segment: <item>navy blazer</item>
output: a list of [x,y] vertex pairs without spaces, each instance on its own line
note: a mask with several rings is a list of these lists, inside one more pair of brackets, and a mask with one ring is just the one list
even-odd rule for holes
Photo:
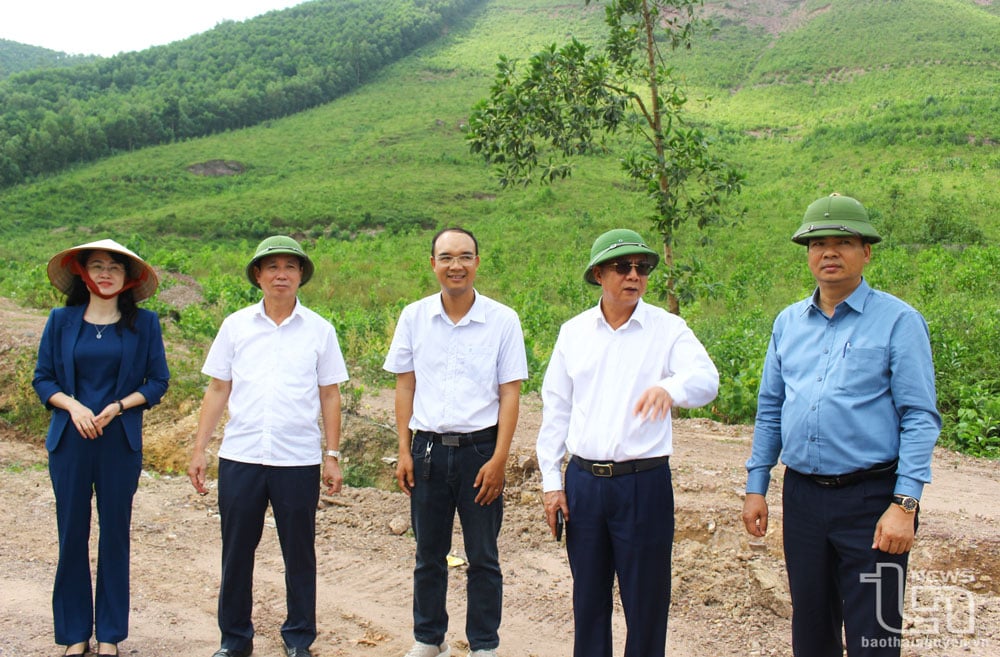
[[[135,391],[142,393],[146,400],[146,406],[127,408],[121,418],[127,438],[132,449],[138,451],[142,449],[142,419],[144,410],[158,403],[168,387],[169,374],[158,316],[153,311],[138,309],[134,330],[124,329],[122,333],[122,360],[114,390],[114,399],[120,399]],[[75,397],[75,369],[73,353],[83,320],[86,305],[57,308],[51,311],[40,341],[37,363],[32,384],[41,401],[53,412],[46,440],[46,449],[51,452],[55,450],[70,418],[70,414],[49,404],[49,400],[57,391]],[[96,413],[103,409],[92,409]]]

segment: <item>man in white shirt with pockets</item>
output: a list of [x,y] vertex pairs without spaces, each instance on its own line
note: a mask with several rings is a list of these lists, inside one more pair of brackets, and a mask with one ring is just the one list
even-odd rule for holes
[[466,633],[472,657],[496,657],[502,602],[502,580],[497,543],[502,520],[505,467],[518,417],[521,383],[528,375],[523,337],[518,315],[511,309],[478,293],[473,286],[480,260],[476,238],[463,228],[447,228],[433,237],[430,263],[440,284],[440,292],[408,305],[402,312],[383,368],[397,375],[395,406],[399,448],[397,479],[402,490],[410,496],[412,525],[417,542],[413,607],[415,642],[406,657],[446,657],[452,654],[445,637],[449,625],[446,604],[449,555],[456,509],[462,526],[468,564]]
[[329,493],[340,491],[343,479],[340,467],[341,409],[340,385],[349,378],[333,325],[298,301],[297,292],[313,275],[314,265],[296,241],[283,235],[262,240],[245,271],[249,280],[263,291],[263,300],[225,318],[201,371],[212,378],[205,392],[188,476],[198,493],[207,494],[205,450],[228,404],[229,416],[219,453],[218,494],[222,536],[222,575],[218,605],[221,647],[212,657],[247,657],[253,652],[252,593],[255,551],[262,535],[267,505],[271,505],[284,560],[287,615],[281,631],[287,657],[308,657],[316,634],[316,582],[315,521],[321,478]]

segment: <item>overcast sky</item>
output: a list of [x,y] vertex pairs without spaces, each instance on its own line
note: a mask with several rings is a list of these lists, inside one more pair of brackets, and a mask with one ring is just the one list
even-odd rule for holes
[[300,4],[305,0],[0,0],[0,38],[73,54],[94,54],[108,56],[127,51],[135,51],[176,41],[210,29],[223,20],[241,21],[270,11]]

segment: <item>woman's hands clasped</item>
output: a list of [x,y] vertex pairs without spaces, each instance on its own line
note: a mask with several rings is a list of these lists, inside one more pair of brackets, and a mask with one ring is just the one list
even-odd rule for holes
[[119,408],[117,403],[112,403],[106,406],[100,413],[95,415],[93,411],[81,403],[75,401],[68,410],[74,425],[82,437],[89,439],[95,439],[103,434],[103,430],[118,414]]

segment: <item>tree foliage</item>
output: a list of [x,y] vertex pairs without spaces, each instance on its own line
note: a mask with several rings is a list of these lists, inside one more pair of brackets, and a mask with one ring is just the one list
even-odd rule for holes
[[12,74],[33,69],[44,68],[61,68],[75,66],[95,60],[96,56],[84,55],[71,55],[41,47],[24,44],[0,38],[0,80]]
[[561,48],[553,45],[531,57],[522,76],[515,60],[501,56],[489,98],[477,104],[470,119],[469,142],[471,150],[493,165],[502,186],[531,184],[537,174],[538,182],[547,183],[572,175],[572,157],[615,149],[609,137],[622,129],[629,138],[620,157],[623,170],[648,196],[652,209],[650,220],[663,242],[669,310],[679,312],[673,251],[677,228],[690,218],[701,228],[724,222],[724,199],[742,189],[743,174],[710,153],[710,139],[699,127],[687,121],[684,112],[688,99],[666,55],[682,48],[691,48],[696,31],[711,28],[709,23],[695,15],[703,0],[608,0],[605,19],[610,31],[604,52],[599,53],[575,39]]
[[379,69],[438,37],[448,26],[484,0],[386,0],[376,3],[359,0],[318,0],[242,22],[226,21],[208,32],[169,45],[93,60],[68,68],[46,68],[18,73],[0,82],[0,188],[43,174],[58,171],[74,163],[94,160],[114,153],[242,128],[296,113],[332,100],[365,82]]

